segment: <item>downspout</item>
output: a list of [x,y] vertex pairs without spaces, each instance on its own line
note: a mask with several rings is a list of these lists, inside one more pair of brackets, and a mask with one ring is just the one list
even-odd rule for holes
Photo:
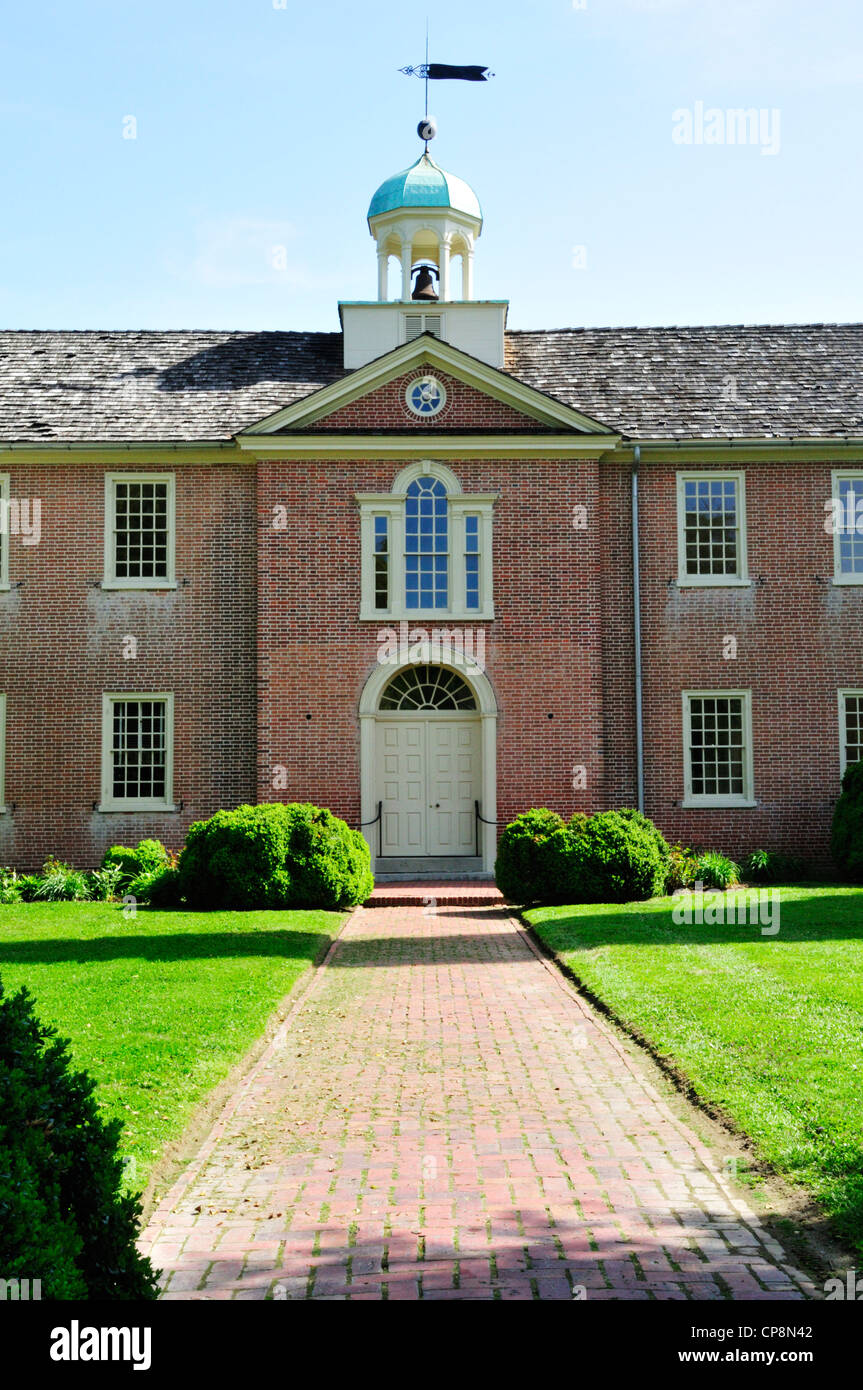
[[634,674],[635,680],[636,749],[637,809],[644,813],[644,740],[643,717],[643,687],[641,633],[640,572],[639,532],[638,470],[640,461],[640,446],[634,445],[631,480],[633,595]]

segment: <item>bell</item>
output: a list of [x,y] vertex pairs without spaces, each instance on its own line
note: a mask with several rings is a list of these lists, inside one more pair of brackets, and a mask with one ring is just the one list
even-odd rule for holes
[[412,294],[412,300],[438,300],[438,294],[434,284],[433,276],[438,275],[436,269],[427,265],[421,265],[418,270]]

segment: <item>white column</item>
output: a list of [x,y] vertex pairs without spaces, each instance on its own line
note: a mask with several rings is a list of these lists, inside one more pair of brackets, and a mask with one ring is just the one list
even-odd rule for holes
[[442,239],[440,244],[439,261],[439,282],[438,291],[440,301],[447,301],[450,297],[450,243],[448,239]]
[[379,301],[383,302],[387,300],[388,296],[388,253],[379,247],[378,252],[378,295]]
[[462,292],[464,300],[471,300],[473,297],[473,247],[471,244],[463,254],[462,262],[463,266],[463,287]]
[[402,246],[401,258],[402,276],[402,299],[408,301],[411,299],[411,274],[412,252],[411,244],[407,243]]

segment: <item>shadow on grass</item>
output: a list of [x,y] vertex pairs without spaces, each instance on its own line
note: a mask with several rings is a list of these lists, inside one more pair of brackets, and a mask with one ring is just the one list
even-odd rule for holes
[[125,959],[142,959],[161,962],[192,959],[262,957],[311,960],[325,953],[333,938],[326,933],[276,931],[190,933],[96,937],[88,940],[50,937],[44,939],[0,944],[0,964],[54,963],[59,962],[85,963]]

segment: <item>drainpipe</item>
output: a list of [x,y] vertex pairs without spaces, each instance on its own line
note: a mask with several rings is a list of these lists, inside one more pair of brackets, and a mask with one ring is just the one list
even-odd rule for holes
[[633,594],[634,660],[635,688],[637,803],[638,810],[644,813],[644,741],[643,718],[643,688],[641,634],[638,482],[638,471],[640,460],[640,446],[636,445],[633,451],[633,464],[631,479]]

